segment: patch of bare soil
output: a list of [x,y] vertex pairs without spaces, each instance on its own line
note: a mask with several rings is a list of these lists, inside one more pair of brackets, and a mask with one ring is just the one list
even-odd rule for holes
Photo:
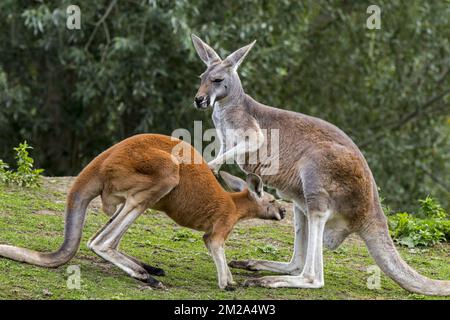
[[66,194],[76,178],[77,177],[43,177],[43,187],[49,191],[52,192],[57,192]]
[[59,215],[60,213],[61,212],[50,210],[43,209],[45,210],[41,210],[33,212],[32,212],[33,214],[44,215]]
[[[66,176],[68,177],[43,177],[43,188],[46,189],[49,194],[64,194],[64,201],[59,197],[54,201],[59,202],[65,201],[65,197],[69,191],[72,185],[76,178],[77,177]],[[96,197],[89,205],[89,210],[96,212],[101,212],[102,205],[100,197]]]

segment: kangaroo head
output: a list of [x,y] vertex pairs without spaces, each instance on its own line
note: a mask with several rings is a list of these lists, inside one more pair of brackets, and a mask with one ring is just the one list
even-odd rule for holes
[[257,175],[252,173],[248,174],[246,181],[225,172],[221,170],[220,175],[227,185],[236,193],[232,193],[232,197],[243,218],[255,218],[277,220],[281,220],[285,217],[286,209],[278,202],[274,196],[269,193],[264,192],[261,178]]
[[195,48],[201,60],[206,64],[207,68],[205,72],[200,75],[201,83],[194,100],[195,107],[199,109],[205,109],[209,106],[213,107],[216,102],[222,102],[228,100],[232,100],[243,93],[242,86],[237,71],[237,69],[253,46],[255,41],[248,45],[241,48],[229,55],[226,59],[222,60],[216,52],[208,45],[195,35],[192,35],[192,40]]

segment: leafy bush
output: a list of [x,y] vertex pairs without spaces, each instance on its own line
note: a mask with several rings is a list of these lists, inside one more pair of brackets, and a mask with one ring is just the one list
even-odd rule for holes
[[430,218],[431,219],[446,219],[447,217],[447,213],[442,207],[436,200],[429,196],[428,196],[424,199],[420,199],[419,202],[420,204],[419,217],[426,219]]
[[419,212],[414,215],[405,212],[399,213],[389,216],[389,226],[392,238],[399,244],[407,246],[411,248],[418,246],[432,246],[436,244],[450,240],[450,222],[445,211],[436,200],[429,196],[424,199],[419,200],[420,206]]
[[0,182],[4,184],[14,184],[23,187],[34,187],[40,185],[40,176],[44,169],[34,169],[34,160],[29,155],[28,149],[29,150],[33,148],[28,145],[26,141],[14,148],[16,155],[17,171],[9,170],[9,165],[0,159]]

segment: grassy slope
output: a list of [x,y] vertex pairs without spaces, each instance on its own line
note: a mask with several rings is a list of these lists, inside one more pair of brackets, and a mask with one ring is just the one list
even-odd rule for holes
[[[160,278],[169,290],[152,290],[126,275],[119,269],[103,260],[88,250],[85,244],[91,235],[108,220],[101,212],[97,201],[90,209],[80,251],[68,265],[79,265],[81,269],[81,289],[68,289],[66,285],[67,277],[67,266],[51,269],[36,267],[0,258],[0,299],[430,299],[423,296],[408,293],[382,274],[381,290],[369,290],[366,285],[368,274],[366,268],[374,263],[363,243],[355,237],[348,240],[336,251],[325,250],[325,287],[317,290],[246,288],[239,286],[235,292],[225,292],[218,289],[214,264],[204,248],[202,234],[179,227],[162,213],[150,212],[139,218],[126,235],[121,245],[122,250],[142,260],[165,269],[168,276]],[[46,178],[43,188],[36,190],[23,190],[0,187],[0,243],[13,244],[39,250],[54,250],[62,243],[64,202],[68,179]],[[236,227],[227,244],[227,256],[229,260],[252,258],[286,260],[290,258],[292,243],[292,226],[288,221],[283,223],[244,223]],[[425,275],[435,278],[450,279],[449,244],[426,250],[408,250],[400,247],[402,257],[411,265]],[[259,274],[236,270],[232,271],[238,283]]]

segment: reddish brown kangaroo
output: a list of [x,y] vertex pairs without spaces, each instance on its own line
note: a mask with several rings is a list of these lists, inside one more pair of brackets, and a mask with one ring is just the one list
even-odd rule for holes
[[[47,267],[57,267],[69,261],[76,253],[80,244],[87,206],[96,196],[101,195],[104,212],[111,217],[108,223],[91,238],[88,245],[96,254],[120,268],[133,277],[145,282],[154,287],[163,288],[162,284],[150,275],[165,275],[163,270],[149,265],[118,251],[119,242],[131,224],[148,208],[163,211],[180,225],[205,232],[204,240],[217,268],[219,288],[232,290],[234,282],[226,261],[223,244],[236,223],[242,219],[255,218],[281,220],[285,214],[285,209],[275,201],[274,197],[264,192],[261,178],[254,174],[247,175],[247,182],[221,171],[221,176],[230,188],[236,192],[227,192],[222,188],[205,162],[193,147],[180,140],[163,135],[151,134],[144,134],[131,137],[111,147],[98,156],[79,174],[68,195],[65,222],[65,232],[63,245],[56,251],[51,253],[43,253],[9,245],[0,245],[0,256],[35,265]],[[202,160],[194,162],[194,158]]]

